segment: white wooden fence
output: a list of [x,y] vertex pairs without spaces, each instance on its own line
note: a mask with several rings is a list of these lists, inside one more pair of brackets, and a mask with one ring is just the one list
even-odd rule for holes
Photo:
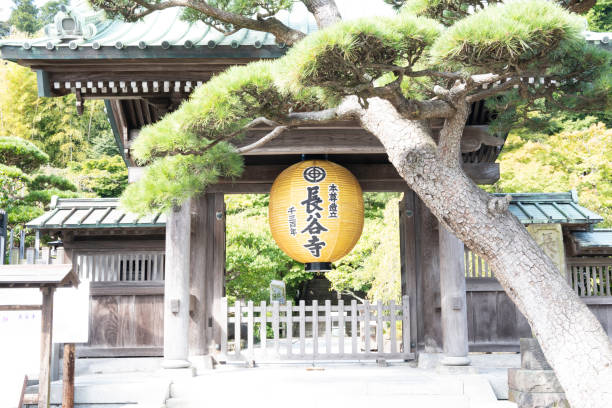
[[114,251],[111,253],[90,251],[86,252],[80,251],[73,254],[72,264],[77,266],[77,271],[79,278],[88,280],[92,282],[110,282],[114,281],[131,282],[139,282],[164,281],[165,251],[141,251],[119,252]]
[[587,257],[583,258],[567,258],[567,277],[568,283],[578,295],[583,297],[606,296],[612,296],[612,258],[594,258]]
[[404,296],[400,305],[392,301],[385,305],[380,302],[373,304],[366,302],[358,304],[355,300],[345,305],[341,299],[333,306],[328,299],[322,306],[315,300],[308,307],[302,300],[296,306],[289,301],[284,305],[274,302],[270,305],[264,301],[257,306],[251,301],[244,303],[238,301],[228,308],[227,297],[222,300],[223,316],[227,316],[227,323],[220,326],[233,328],[235,341],[228,342],[228,330],[223,330],[221,338],[221,353],[229,360],[329,360],[400,359],[405,360],[414,358],[409,346],[410,330],[408,296]]

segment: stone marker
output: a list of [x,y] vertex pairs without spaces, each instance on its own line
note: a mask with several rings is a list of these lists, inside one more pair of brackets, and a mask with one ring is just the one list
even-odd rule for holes
[[536,339],[534,338],[520,338],[521,364],[521,368],[512,368],[508,370],[509,400],[517,403],[519,408],[570,408],[564,392],[553,371],[546,359]]

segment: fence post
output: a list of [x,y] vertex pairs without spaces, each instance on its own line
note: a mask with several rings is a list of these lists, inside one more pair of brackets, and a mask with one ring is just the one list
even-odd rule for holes
[[34,264],[38,264],[39,263],[40,253],[40,231],[36,229],[35,236],[34,256]]
[[228,312],[227,297],[223,297],[221,300],[221,314],[220,318],[221,333],[221,337],[220,342],[221,340],[220,349],[221,353],[225,356],[227,356],[227,336]]
[[19,264],[23,258],[24,260],[25,254],[25,231],[23,228],[20,232],[20,236],[19,253],[19,263],[18,261]]
[[235,353],[238,357],[241,353],[241,319],[242,315],[241,304],[240,300],[237,299],[235,302],[234,313],[234,331]]
[[8,249],[9,257],[9,264],[13,264],[13,256],[14,236],[14,230],[11,230],[10,233]]
[[0,210],[0,265],[3,265],[5,262],[6,241],[7,239],[7,216],[5,210]]
[[260,306],[260,342],[262,350],[267,354],[267,307],[265,301],[261,301]]

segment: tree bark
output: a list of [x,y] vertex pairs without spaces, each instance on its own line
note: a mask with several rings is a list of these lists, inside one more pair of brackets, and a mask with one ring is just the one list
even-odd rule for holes
[[319,28],[322,29],[332,25],[341,20],[341,15],[334,0],[302,0],[307,9],[313,14]]
[[389,102],[376,98],[369,99],[369,108],[363,110],[354,98],[348,98],[339,108],[340,114],[352,114],[359,118],[362,126],[376,136],[385,147],[391,162],[408,184],[430,209],[439,221],[492,266],[497,278],[509,296],[528,320],[534,333],[565,391],[573,408],[602,408],[612,406],[612,345],[600,323],[576,294],[568,286],[552,261],[538,246],[518,219],[507,210],[507,206],[491,204],[494,199],[468,179],[459,166],[449,163],[433,141],[428,126],[422,122],[404,119]]

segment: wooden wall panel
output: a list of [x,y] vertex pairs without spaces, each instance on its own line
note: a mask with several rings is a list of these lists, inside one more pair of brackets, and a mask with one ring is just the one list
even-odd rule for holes
[[[471,351],[519,351],[519,338],[532,336],[531,329],[526,319],[502,289],[498,282],[482,279],[471,279],[467,278],[468,337]],[[602,324],[608,334],[612,339],[612,297],[601,297],[595,302],[591,302],[588,306]],[[590,298],[582,298],[588,301]]]
[[163,295],[156,294],[154,295],[113,295],[91,296],[90,303],[90,325],[89,342],[78,347],[78,355],[91,357],[128,356],[143,356],[160,355],[163,344]]

